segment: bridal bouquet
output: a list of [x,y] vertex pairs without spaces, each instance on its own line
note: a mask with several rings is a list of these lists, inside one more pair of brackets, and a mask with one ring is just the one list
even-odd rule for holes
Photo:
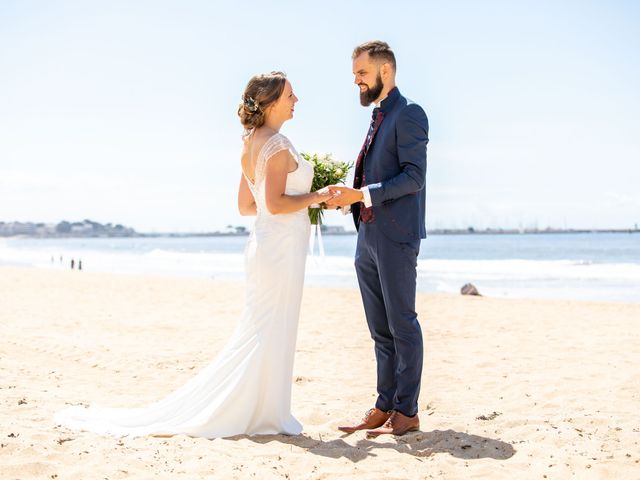
[[[321,154],[315,153],[311,154],[302,152],[301,156],[312,164],[314,168],[314,174],[311,191],[315,191],[334,184],[344,184],[350,169],[353,167],[353,163],[342,162],[333,158],[331,154]],[[318,205],[314,205],[309,208],[309,216],[312,225],[322,225],[323,211],[327,206],[323,203]]]

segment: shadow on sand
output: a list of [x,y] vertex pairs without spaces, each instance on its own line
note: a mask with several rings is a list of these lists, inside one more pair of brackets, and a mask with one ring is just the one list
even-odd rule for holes
[[332,440],[317,439],[304,434],[296,436],[274,435],[247,436],[243,435],[227,438],[231,440],[247,439],[255,443],[264,444],[275,441],[290,445],[294,445],[316,455],[332,458],[346,458],[354,462],[358,462],[371,455],[376,456],[375,449],[394,449],[399,453],[411,455],[417,457],[429,457],[437,453],[447,453],[455,457],[463,459],[471,459],[490,458],[498,460],[505,460],[513,456],[516,451],[511,444],[501,441],[477,435],[473,435],[452,430],[435,430],[428,432],[411,432],[401,437],[381,436],[374,440],[359,439],[354,446],[343,440],[350,435],[344,435],[340,438]]

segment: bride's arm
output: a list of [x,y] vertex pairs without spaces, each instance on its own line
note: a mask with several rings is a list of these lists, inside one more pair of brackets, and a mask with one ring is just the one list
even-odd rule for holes
[[320,203],[332,198],[334,194],[318,191],[305,194],[293,195],[285,194],[286,184],[291,156],[288,150],[282,150],[270,157],[266,164],[265,171],[265,198],[267,208],[271,214],[282,214],[295,212],[308,207],[312,204],[316,203]]
[[239,189],[238,194],[238,209],[240,214],[244,216],[256,216],[257,210],[255,200],[251,191],[247,183],[245,176],[241,174]]

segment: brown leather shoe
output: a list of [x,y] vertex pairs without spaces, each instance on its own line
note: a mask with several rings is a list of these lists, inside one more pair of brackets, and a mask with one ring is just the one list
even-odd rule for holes
[[373,438],[383,434],[402,435],[408,432],[413,431],[417,431],[420,427],[418,414],[410,418],[397,411],[393,411],[388,420],[382,427],[367,431],[367,438]]
[[352,433],[359,430],[370,429],[374,429],[383,426],[390,417],[392,412],[386,412],[376,408],[372,408],[367,411],[362,421],[359,425],[351,426],[339,426],[338,429],[347,433]]

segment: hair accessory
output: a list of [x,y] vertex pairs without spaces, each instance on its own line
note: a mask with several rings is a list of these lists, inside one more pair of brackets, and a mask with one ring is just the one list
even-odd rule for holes
[[254,113],[258,111],[259,110],[259,106],[257,102],[251,97],[245,97],[243,96],[242,98],[244,106],[252,113]]

